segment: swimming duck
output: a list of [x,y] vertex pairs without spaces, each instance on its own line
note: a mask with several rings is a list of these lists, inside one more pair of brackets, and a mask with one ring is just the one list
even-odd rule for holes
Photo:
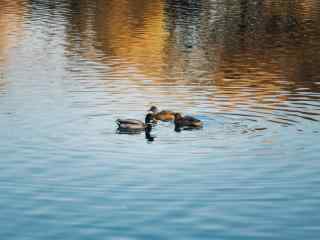
[[145,118],[145,122],[139,121],[141,120],[131,119],[120,119],[116,120],[116,122],[118,126],[118,130],[124,132],[140,132],[146,129],[150,130],[151,132],[153,118],[153,114],[149,113],[148,113]]
[[194,117],[190,116],[183,116],[179,113],[175,113],[175,117],[174,121],[176,128],[186,127],[189,128],[199,128],[203,127],[203,122],[200,120]]
[[165,110],[159,111],[157,107],[155,106],[153,106],[148,110],[153,113],[153,118],[158,121],[163,121],[167,122],[170,121],[174,121],[175,117],[175,113],[171,111]]

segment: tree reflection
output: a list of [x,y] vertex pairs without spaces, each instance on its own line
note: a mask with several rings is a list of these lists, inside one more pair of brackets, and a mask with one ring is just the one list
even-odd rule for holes
[[[156,84],[177,84],[195,85],[194,89],[205,88],[209,85],[214,86],[217,90],[210,96],[213,100],[217,93],[225,93],[236,105],[238,101],[247,101],[240,91],[249,89],[259,102],[267,100],[269,96],[278,93],[280,102],[286,99],[280,93],[289,91],[294,92],[300,88],[305,88],[319,93],[319,54],[315,54],[320,48],[319,11],[315,10],[319,4],[315,1],[286,1],[242,0],[221,2],[204,0],[196,1],[158,0],[154,1],[140,0],[135,1],[117,0],[104,1],[97,0],[92,2],[80,1],[76,5],[71,18],[70,39],[80,39],[83,46],[90,46],[92,51],[86,51],[86,56],[109,65],[115,60],[122,62],[121,67],[135,68],[140,74],[150,79]],[[127,77],[137,84],[143,78]],[[104,53],[106,57],[96,58],[96,52]],[[171,89],[167,89],[167,94],[175,94]],[[81,33],[80,38],[74,36]],[[115,72],[117,66],[112,66]]]

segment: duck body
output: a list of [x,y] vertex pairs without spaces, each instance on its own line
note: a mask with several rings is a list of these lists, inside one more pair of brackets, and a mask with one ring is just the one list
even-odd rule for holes
[[151,130],[152,126],[151,121],[152,123],[153,116],[150,112],[149,114],[147,114],[145,118],[145,122],[139,120],[133,119],[120,119],[116,120],[116,124],[118,125],[118,130],[121,131],[129,131],[127,132],[134,131],[142,131],[146,129],[147,128]]
[[145,129],[146,128],[146,124],[139,120],[133,119],[120,119],[116,120],[116,121],[119,130],[141,130],[141,131]]
[[170,121],[174,121],[175,117],[174,116],[175,113],[171,111],[164,110],[158,113],[154,114],[154,119],[158,121],[163,121],[167,122]]
[[200,120],[194,117],[190,116],[183,116],[179,113],[176,113],[175,116],[174,122],[176,126],[176,127],[181,128],[181,127],[196,128],[202,128],[203,126],[203,122]]
[[154,119],[157,121],[166,121],[164,122],[174,121],[175,117],[175,112],[166,110],[159,111],[157,107],[153,106],[152,106],[149,111],[152,112],[153,116],[153,120]]

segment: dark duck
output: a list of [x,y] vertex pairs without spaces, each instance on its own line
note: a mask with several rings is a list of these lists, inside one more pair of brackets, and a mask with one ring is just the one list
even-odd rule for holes
[[175,113],[175,120],[174,118],[175,129],[176,131],[180,131],[182,129],[199,129],[203,127],[203,122],[200,120],[194,117],[190,116],[183,116],[179,113]]

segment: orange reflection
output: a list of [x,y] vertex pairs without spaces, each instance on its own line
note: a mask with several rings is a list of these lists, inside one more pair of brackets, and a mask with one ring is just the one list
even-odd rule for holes
[[3,0],[1,1],[0,16],[0,33],[1,31],[0,38],[0,62],[6,63],[8,55],[8,50],[16,45],[21,38],[23,31],[24,10],[24,6],[22,1],[18,1]]
[[4,78],[4,74],[5,68],[7,64],[9,56],[9,50],[15,46],[21,39],[23,32],[24,9],[23,2],[21,1],[2,0],[0,3],[0,63],[0,92],[4,90],[6,86],[6,82]]
[[133,1],[119,0],[103,1],[101,0],[97,2],[97,8],[101,10],[96,14],[96,21],[97,39],[101,44],[101,48],[106,51],[111,52],[113,56],[120,59],[125,62],[133,63],[144,74],[152,76],[158,76],[162,74],[161,66],[163,65],[166,41],[168,35],[165,29],[165,22],[164,5],[163,0],[148,1],[144,0]]

